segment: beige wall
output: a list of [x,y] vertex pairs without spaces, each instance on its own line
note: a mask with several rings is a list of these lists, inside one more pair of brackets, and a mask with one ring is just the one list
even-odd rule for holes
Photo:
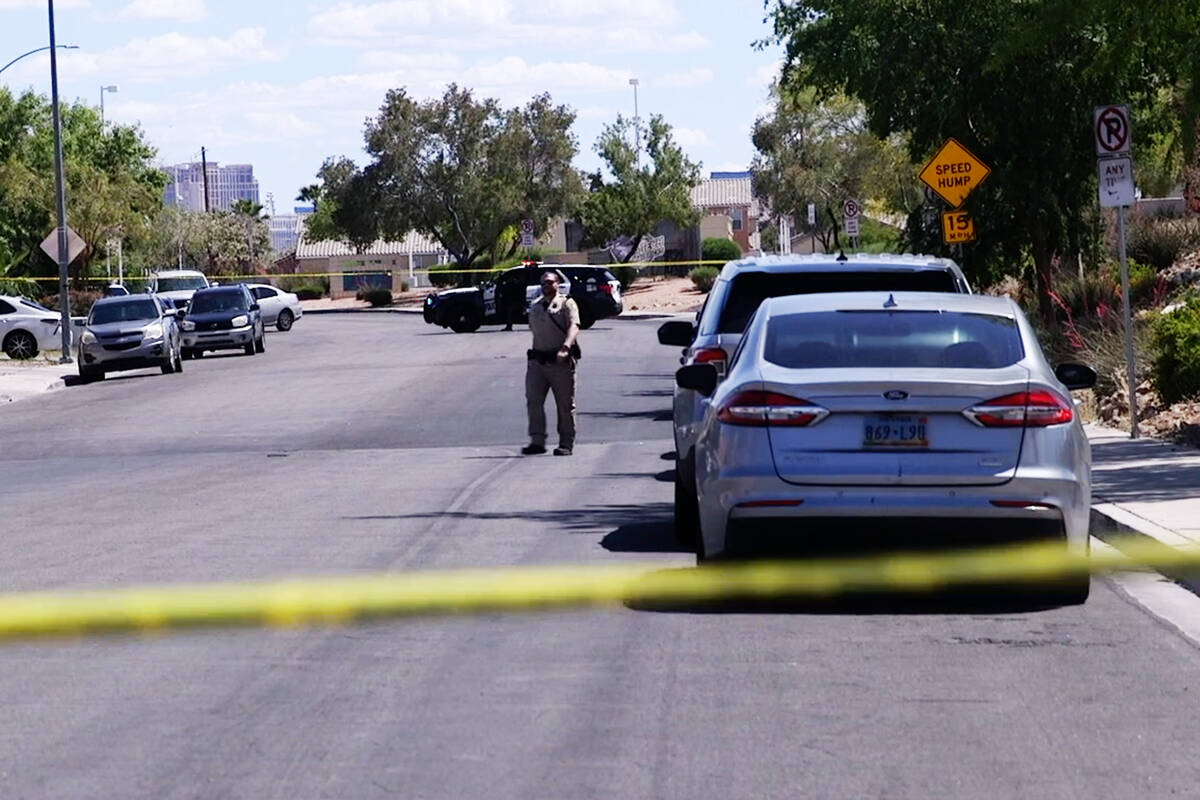
[[[345,272],[391,272],[393,291],[399,292],[403,283],[408,283],[412,287],[430,285],[425,274],[416,274],[410,278],[408,254],[389,254],[372,256],[345,256],[304,258],[298,259],[298,272],[302,274],[325,274]],[[330,286],[330,296],[335,299],[354,296],[357,290],[353,288],[347,289],[344,277],[332,274],[329,278]],[[436,254],[418,253],[413,255],[413,270],[422,270],[437,262]]]

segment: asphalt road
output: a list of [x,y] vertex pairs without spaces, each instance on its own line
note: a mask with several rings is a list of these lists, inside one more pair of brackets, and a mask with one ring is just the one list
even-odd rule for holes
[[[1191,745],[1200,740],[1200,651],[1109,583],[1097,580],[1084,607],[1044,610],[1005,600],[985,608],[953,598],[798,606],[643,609],[423,619],[331,629],[218,631],[0,645],[0,795],[9,798],[352,798],[1111,797],[1194,795],[1200,773]],[[572,458],[516,456],[525,439],[521,389],[527,332],[451,335],[408,315],[307,316],[288,334],[269,333],[265,355],[207,357],[174,376],[130,372],[0,409],[0,588],[4,591],[517,564],[642,562],[669,567],[692,563],[670,538],[670,378],[678,354],[653,340],[657,320],[603,321],[582,336],[580,437]]]

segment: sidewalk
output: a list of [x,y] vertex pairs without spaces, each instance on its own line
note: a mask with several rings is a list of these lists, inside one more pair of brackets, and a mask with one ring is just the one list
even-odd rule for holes
[[1085,428],[1092,445],[1093,459],[1093,531],[1103,539],[1105,532],[1126,533],[1131,531],[1152,537],[1172,546],[1200,544],[1200,450],[1150,438],[1131,440],[1126,432],[1087,424]]
[[[76,365],[72,362],[61,364],[47,359],[47,354],[43,353],[35,359],[28,361],[14,361],[0,358],[0,406],[47,392],[63,388],[65,378],[74,378],[78,376]],[[57,352],[48,354],[57,358]]]

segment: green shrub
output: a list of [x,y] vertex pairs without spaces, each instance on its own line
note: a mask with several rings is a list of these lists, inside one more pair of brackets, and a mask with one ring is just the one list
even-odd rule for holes
[[469,275],[464,275],[457,270],[457,264],[448,263],[446,264],[438,264],[430,266],[428,274],[431,283],[435,286],[441,288],[455,287],[461,285],[464,278],[469,277]]
[[638,276],[639,268],[634,266],[610,266],[610,270],[619,281],[623,292],[627,292],[632,285],[634,281]]
[[719,273],[718,268],[711,266],[700,266],[692,269],[688,274],[688,276],[699,291],[707,293],[711,288]]
[[391,305],[393,301],[392,291],[389,288],[377,285],[368,285],[359,288],[356,294],[356,299],[366,301],[373,307],[379,307]]
[[1182,307],[1171,313],[1159,315],[1154,321],[1152,329],[1153,345],[1156,354],[1153,361],[1152,376],[1155,387],[1163,401],[1169,404],[1200,395],[1200,299],[1193,298]]
[[1160,271],[1173,265],[1182,254],[1200,247],[1200,218],[1169,219],[1142,217],[1134,217],[1130,222],[1127,239],[1127,252],[1129,257],[1148,265],[1156,271]]
[[[1152,267],[1129,257],[1127,264],[1129,278],[1131,299],[1134,303],[1149,298],[1153,293],[1159,279],[1157,271]],[[1109,275],[1116,297],[1120,297],[1121,288],[1120,267],[1118,262],[1112,262],[1110,266]]]
[[736,242],[723,238],[710,237],[702,240],[701,247],[701,258],[705,261],[716,261],[725,262],[740,259],[743,255],[741,248]]
[[295,293],[302,300],[319,299],[329,294],[329,279],[324,277],[297,275],[295,276],[281,276],[275,279],[275,285],[283,290]]

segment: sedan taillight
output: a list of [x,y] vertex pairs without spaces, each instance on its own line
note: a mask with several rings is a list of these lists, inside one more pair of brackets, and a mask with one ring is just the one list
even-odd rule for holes
[[964,410],[963,414],[974,423],[983,427],[1043,427],[1067,423],[1073,420],[1073,410],[1069,401],[1048,390],[1024,391],[995,398],[979,405]]
[[712,364],[717,370],[719,376],[724,376],[727,359],[727,354],[721,347],[706,347],[697,349],[693,354],[693,363],[699,364],[704,363]]
[[816,423],[828,416],[829,410],[805,400],[774,392],[758,390],[750,390],[737,393],[723,403],[717,414],[718,419],[726,424],[746,426],[781,426],[801,427]]

